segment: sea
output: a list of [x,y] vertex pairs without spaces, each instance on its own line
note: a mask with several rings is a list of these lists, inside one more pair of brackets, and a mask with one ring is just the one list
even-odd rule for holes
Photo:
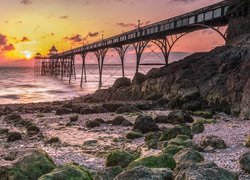
[[[67,77],[62,80],[60,78],[44,76],[34,74],[34,67],[6,67],[0,65],[0,104],[13,104],[28,103],[56,101],[62,100],[66,100],[70,99],[95,92],[99,86],[98,79],[99,81],[98,69],[97,67],[87,66],[87,83],[83,83],[83,88],[80,87],[81,71],[81,66],[76,64],[76,81],[74,78],[70,84]],[[117,66],[105,65],[103,71],[103,88],[107,88],[111,86],[117,78],[122,77],[121,67]],[[125,65],[125,76],[132,79],[135,73],[135,65]],[[154,68],[154,66],[144,66],[140,68],[140,72],[146,74],[150,69]],[[181,56],[176,56],[180,59]],[[156,69],[160,66],[155,66]],[[176,58],[172,61],[176,61]]]

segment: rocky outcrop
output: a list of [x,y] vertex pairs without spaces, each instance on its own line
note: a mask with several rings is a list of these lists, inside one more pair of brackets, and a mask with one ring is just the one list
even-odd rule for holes
[[219,47],[207,53],[197,53],[177,62],[172,63],[165,67],[151,70],[146,76],[146,80],[139,85],[135,84],[128,86],[115,89],[114,88],[106,90],[98,91],[95,95],[106,99],[107,100],[119,100],[123,101],[136,100],[142,100],[154,95],[156,97],[166,99],[168,102],[168,107],[189,110],[196,110],[202,108],[211,108],[216,110],[234,114],[241,114],[250,117],[250,49],[246,47],[225,46],[223,47]]

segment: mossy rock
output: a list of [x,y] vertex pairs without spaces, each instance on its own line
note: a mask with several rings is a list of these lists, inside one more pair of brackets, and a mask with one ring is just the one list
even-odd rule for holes
[[137,155],[135,155],[126,151],[122,150],[116,150],[114,151],[109,154],[108,155],[106,162],[106,166],[109,167],[115,166],[119,166],[123,168],[127,167],[130,163],[136,159],[137,159]]
[[56,166],[52,159],[47,155],[47,153],[41,150],[28,150],[24,152],[20,152],[19,155],[20,156],[16,161],[11,168],[9,167],[5,168],[0,166],[0,177],[4,179],[23,180],[37,179],[41,176],[52,171]]
[[161,154],[163,155],[155,156],[150,156],[142,158],[140,158],[130,163],[128,167],[130,169],[140,166],[143,166],[151,168],[169,168],[173,170],[176,166],[176,164],[171,154]]
[[196,116],[202,117],[207,119],[212,118],[213,114],[212,112],[208,111],[195,111],[192,113],[195,117]]
[[160,138],[160,141],[167,141],[177,137],[179,135],[185,135],[190,137],[191,138],[192,138],[192,134],[190,128],[190,126],[186,125],[178,125],[172,128],[167,129]]
[[123,169],[119,166],[114,166],[116,167],[111,167],[107,168],[102,171],[97,173],[94,178],[96,180],[111,180],[115,178],[116,176],[123,172]]
[[191,148],[192,146],[192,148],[196,146],[194,145],[192,140],[187,136],[183,135],[178,135],[175,139],[171,139],[168,144],[171,145],[182,146],[187,148],[189,147]]
[[158,149],[158,145],[159,141],[158,139],[153,139],[146,141],[146,144],[149,149]]
[[169,145],[165,148],[163,150],[164,153],[175,155],[176,154],[185,148],[184,146],[180,146],[171,144]]
[[181,151],[174,155],[174,159],[177,164],[185,163],[189,162],[194,163],[198,163],[204,161],[204,157],[197,151],[189,148],[186,148],[182,150]]
[[215,124],[217,121],[214,119],[198,119],[194,122],[201,122],[205,124]]
[[81,167],[77,165],[71,164],[67,164],[58,167],[51,172],[40,177],[38,180],[60,180],[58,179],[67,180],[93,180],[93,179],[89,171],[84,168]]
[[7,134],[9,131],[9,129],[4,128],[0,128],[0,135]]
[[204,132],[205,129],[204,124],[204,123],[200,121],[198,121],[194,122],[191,126],[191,132],[194,134],[199,134],[203,132]]
[[140,138],[144,137],[143,136],[143,134],[139,132],[133,131],[131,131],[127,133],[126,138],[128,139],[132,139],[132,140]]
[[154,139],[159,139],[161,137],[162,133],[160,132],[150,132],[145,135],[145,139],[143,140],[148,141]]

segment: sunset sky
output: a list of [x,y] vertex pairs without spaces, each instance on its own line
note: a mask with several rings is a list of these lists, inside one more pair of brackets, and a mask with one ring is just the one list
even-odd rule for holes
[[[144,25],[165,19],[191,11],[201,7],[221,1],[222,0],[0,0],[0,65],[12,62],[20,61],[25,63],[29,62],[31,57],[37,52],[41,52],[45,56],[49,48],[54,44],[60,51],[79,46],[84,43],[88,43],[101,39],[101,34],[104,34],[104,38],[126,31],[133,29],[139,18]],[[210,30],[204,30],[187,35],[175,46],[174,51],[181,52],[189,52],[206,51],[216,46],[224,43],[222,38],[217,34]]]

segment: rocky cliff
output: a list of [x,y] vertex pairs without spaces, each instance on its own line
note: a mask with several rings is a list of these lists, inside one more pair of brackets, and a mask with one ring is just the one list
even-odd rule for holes
[[112,88],[105,90],[98,91],[94,94],[107,100],[119,100],[123,101],[148,99],[149,100],[164,100],[169,108],[178,108],[190,110],[197,110],[203,108],[211,108],[215,110],[222,111],[229,113],[245,115],[250,117],[250,49],[246,47],[225,46],[223,47],[219,47],[207,53],[196,53],[184,59],[159,69],[152,69],[147,75],[137,74],[134,78],[130,86],[126,79],[119,79]]

